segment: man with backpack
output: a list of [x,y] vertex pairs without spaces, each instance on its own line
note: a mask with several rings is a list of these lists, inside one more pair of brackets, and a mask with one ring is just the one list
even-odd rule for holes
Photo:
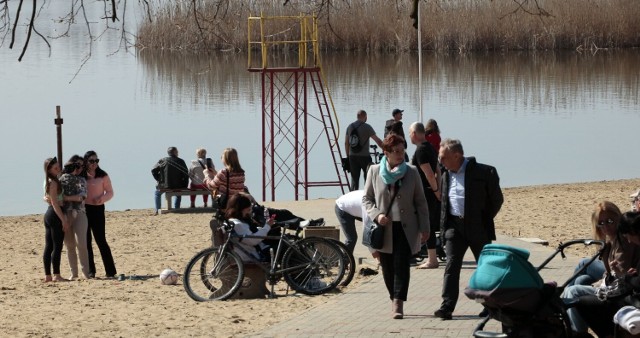
[[369,138],[374,140],[381,149],[382,147],[382,141],[376,134],[374,130],[370,125],[366,123],[367,119],[367,112],[361,109],[357,113],[357,120],[349,125],[346,132],[345,144],[346,154],[348,159],[351,176],[351,191],[358,190],[361,170],[365,181],[368,166],[373,162],[369,153],[370,143]]

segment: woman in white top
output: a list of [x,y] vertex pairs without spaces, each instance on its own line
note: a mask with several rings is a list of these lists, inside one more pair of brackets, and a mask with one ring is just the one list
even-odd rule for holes
[[[234,230],[239,236],[247,235],[266,236],[270,230],[274,222],[274,218],[269,218],[262,227],[251,226],[249,221],[252,215],[252,201],[250,195],[243,193],[238,193],[231,196],[227,204],[225,215],[228,220],[234,224]],[[242,238],[239,244],[255,259],[261,259],[261,251],[268,247],[263,243],[263,239],[259,238]],[[235,251],[241,258],[244,261],[250,260],[249,256],[242,250],[236,248]]]
[[[190,190],[199,190],[208,189],[204,183],[204,176],[203,169],[212,169],[215,173],[215,168],[208,168],[206,156],[207,152],[205,148],[198,148],[196,152],[197,159],[191,161],[192,163],[189,169],[190,185]],[[206,193],[203,193],[202,198],[204,203],[204,207],[207,207],[209,194],[208,190]],[[196,195],[191,195],[190,198],[191,204],[191,208],[195,208]]]

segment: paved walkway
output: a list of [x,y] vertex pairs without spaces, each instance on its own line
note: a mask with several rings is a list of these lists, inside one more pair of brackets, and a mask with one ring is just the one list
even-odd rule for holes
[[[370,280],[355,287],[347,287],[343,293],[331,298],[330,302],[314,308],[290,320],[273,325],[258,335],[262,337],[373,337],[392,336],[415,337],[470,337],[481,318],[477,316],[482,309],[481,305],[461,295],[452,320],[444,321],[433,316],[433,312],[440,307],[443,270],[442,263],[440,269],[428,270],[420,270],[412,269],[409,296],[404,308],[405,316],[403,320],[391,320],[391,304],[381,274],[376,275]],[[565,261],[559,255],[540,273],[545,281],[555,280],[561,285],[569,277],[580,258],[568,256]],[[530,262],[536,267],[553,253],[554,248],[533,244],[509,237],[499,236],[496,243],[505,244],[527,249],[531,252]],[[462,269],[460,288],[462,293],[475,267],[475,263],[469,249]],[[355,257],[371,257],[360,243],[355,252]],[[484,330],[499,330],[500,323],[490,320]]]

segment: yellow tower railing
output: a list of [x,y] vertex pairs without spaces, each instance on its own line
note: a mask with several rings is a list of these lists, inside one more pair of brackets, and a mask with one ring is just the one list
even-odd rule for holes
[[[249,16],[248,21],[248,70],[256,70],[270,68],[309,68],[320,67],[318,38],[317,17],[313,15],[285,16],[266,16],[262,15],[258,17]],[[297,52],[297,62],[281,55],[291,55],[291,52]]]

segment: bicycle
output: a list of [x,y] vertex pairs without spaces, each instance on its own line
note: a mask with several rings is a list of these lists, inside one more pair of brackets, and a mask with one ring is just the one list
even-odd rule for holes
[[332,238],[326,238],[333,243],[337,245],[342,253],[345,259],[345,270],[343,279],[340,283],[339,286],[345,287],[349,285],[353,278],[355,274],[356,265],[354,256],[352,254],[344,243],[339,241]]
[[378,150],[378,146],[376,145],[370,145],[370,149],[371,147],[372,151],[370,151],[370,156],[374,157],[373,158],[373,164],[379,164],[384,154],[379,152]]
[[[274,286],[282,277],[291,288],[298,292],[309,295],[316,295],[328,292],[336,288],[343,279],[345,272],[345,257],[338,246],[331,241],[324,238],[317,237],[301,238],[297,235],[289,235],[283,230],[279,236],[260,236],[250,235],[240,236],[233,231],[233,224],[225,220],[217,231],[223,232],[224,241],[222,245],[205,249],[196,254],[188,263],[183,274],[183,282],[185,290],[190,297],[197,301],[203,301],[224,300],[232,297],[242,284],[244,279],[244,264],[253,263],[265,272],[271,288],[269,298],[275,298]],[[238,243],[243,238],[278,239],[278,244],[274,253],[273,247],[270,252],[270,260],[266,262],[256,258]],[[273,227],[280,227],[284,230],[289,229],[295,229],[299,232],[299,219],[275,223]],[[240,250],[250,258],[244,263],[235,250]]]

